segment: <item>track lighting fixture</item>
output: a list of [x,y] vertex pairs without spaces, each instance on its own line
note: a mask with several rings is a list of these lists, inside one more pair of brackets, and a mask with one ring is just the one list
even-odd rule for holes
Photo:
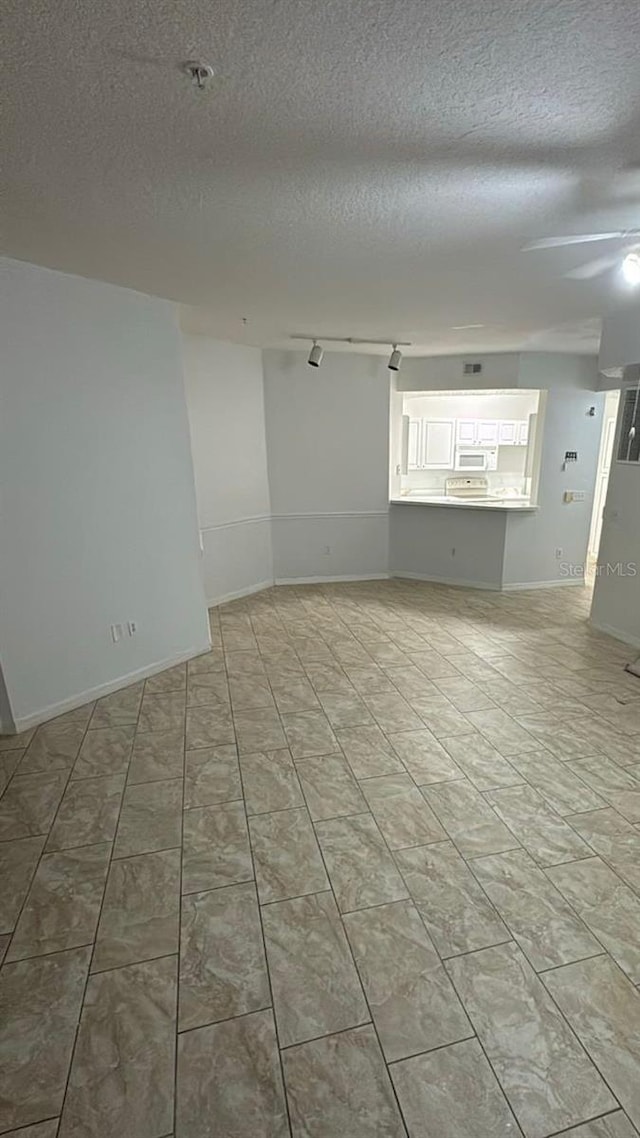
[[388,368],[390,371],[399,372],[402,361],[402,354],[398,348],[396,343],[392,345],[392,351],[388,363]]
[[321,364],[324,352],[321,346],[314,340],[307,361],[310,366],[318,368]]
[[622,263],[622,271],[625,281],[630,285],[636,285],[640,284],[640,254],[636,251],[632,251],[625,256]]

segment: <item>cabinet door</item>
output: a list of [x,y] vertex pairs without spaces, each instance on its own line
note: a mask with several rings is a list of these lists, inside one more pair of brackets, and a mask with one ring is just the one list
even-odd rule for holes
[[526,446],[528,444],[529,428],[529,420],[525,420],[518,423],[518,445]]
[[504,420],[499,422],[499,445],[516,445],[518,437],[518,429],[519,425],[517,421],[511,420]]
[[425,420],[423,422],[423,464],[425,468],[436,468],[453,469],[454,460],[455,426],[454,420]]
[[421,445],[422,421],[417,419],[410,419],[408,433],[408,470],[414,470],[419,469],[421,465]]
[[457,422],[457,428],[456,435],[458,445],[466,446],[475,444],[477,436],[477,420],[459,419]]
[[478,420],[478,428],[477,441],[479,446],[498,446],[498,422],[495,420]]

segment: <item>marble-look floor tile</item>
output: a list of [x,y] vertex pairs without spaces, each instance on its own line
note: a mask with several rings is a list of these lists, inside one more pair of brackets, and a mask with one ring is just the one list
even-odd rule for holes
[[475,728],[484,735],[487,739],[502,755],[507,757],[529,751],[536,751],[540,749],[540,743],[535,737],[525,730],[509,715],[501,709],[489,709],[469,713],[468,718]]
[[294,713],[311,710],[320,710],[320,703],[314,690],[303,673],[296,678],[289,676],[278,679],[270,678],[271,687],[278,710],[281,714]]
[[234,743],[236,739],[230,705],[221,707],[207,705],[187,708],[186,717],[186,745],[187,749],[205,748]]
[[381,730],[387,733],[393,733],[405,731],[414,731],[424,729],[425,725],[404,697],[394,689],[394,693],[378,692],[371,692],[363,696],[363,701],[373,716]]
[[3,1058],[0,1070],[0,1131],[23,1126],[58,1114],[62,1105],[89,964],[89,948],[81,948],[4,965],[0,973],[0,1054]]
[[187,664],[187,671],[188,677],[192,675],[208,672],[225,672],[225,659],[220,646],[213,646],[211,650],[189,660]]
[[243,796],[236,745],[232,744],[224,746],[186,751],[185,766],[184,807],[188,808],[211,805],[221,802],[239,799]]
[[443,745],[470,781],[480,792],[522,783],[523,778],[509,761],[503,757],[482,735],[477,733],[442,739]]
[[355,689],[360,690],[338,663],[318,661],[309,661],[305,668],[306,675],[315,692],[337,692],[342,691],[351,692]]
[[267,752],[286,748],[287,744],[279,715],[275,709],[262,709],[255,711],[243,711],[235,714],[234,719],[239,751],[243,753]]
[[476,731],[468,718],[440,694],[437,698],[417,699],[415,697],[411,699],[411,705],[418,714],[426,726],[436,738],[441,739],[457,736],[473,735]]
[[126,773],[132,751],[135,729],[132,725],[88,730],[71,774],[71,779],[78,779]]
[[56,1138],[58,1131],[58,1125],[59,1119],[57,1118],[19,1129],[19,1131],[13,1130],[4,1134],[2,1138]]
[[458,711],[466,714],[471,711],[485,710],[496,706],[495,702],[479,685],[464,677],[442,677],[435,682],[438,688],[451,702]]
[[440,677],[449,676],[457,676],[459,673],[456,666],[435,650],[429,649],[423,650],[411,651],[410,656],[411,661],[429,678],[434,680]]
[[409,1133],[410,1138],[520,1138],[521,1132],[490,1065],[487,1061],[477,1040],[469,1039],[430,1053],[403,1060],[390,1068],[391,1075]]
[[399,692],[409,701],[413,698],[427,698],[431,696],[437,696],[442,694],[432,681],[428,680],[423,673],[413,663],[407,666],[385,668],[385,673]]
[[589,848],[568,824],[564,822],[532,786],[523,785],[488,793],[487,797],[503,820],[507,824],[518,840],[541,865],[548,866],[589,856],[591,852]]
[[315,821],[363,812],[367,811],[367,805],[348,764],[341,754],[336,755],[321,756],[299,761],[297,768],[311,818]]
[[126,688],[121,689],[97,701],[89,724],[90,729],[131,725],[136,725],[144,690],[144,683],[138,683]]
[[[231,702],[230,691],[230,685],[224,672],[207,671],[203,672],[189,673],[186,692],[186,707],[208,706],[228,711]],[[254,678],[259,682],[259,677]]]
[[466,858],[501,852],[515,847],[519,844],[517,839],[491,808],[479,792],[467,780],[458,780],[422,788],[422,792],[440,820],[448,834]]
[[183,1031],[269,1007],[271,1000],[255,885],[251,882],[182,897],[182,912],[179,985],[179,1030]]
[[333,1138],[342,1134],[355,1138],[406,1138],[406,1132],[393,1093],[389,1077],[374,1030],[367,1025],[292,1047],[283,1053],[284,1074],[290,1108],[293,1138]]
[[564,898],[524,850],[514,850],[505,853],[472,860],[472,870],[536,970],[546,969],[598,954],[602,947]]
[[49,774],[15,775],[0,800],[0,841],[4,841],[48,833],[63,794],[68,777],[68,771],[59,771]]
[[387,774],[402,773],[404,769],[394,750],[378,726],[338,729],[337,738],[356,779],[362,779]]
[[408,774],[395,774],[365,780],[361,785],[368,805],[390,849],[399,849],[404,847],[425,845],[431,842],[446,840],[447,834],[420,792]]
[[327,892],[275,903],[264,907],[262,913],[264,932],[280,1045],[284,1047],[323,1035],[339,1032],[367,1021],[369,1014],[339,914],[332,894]]
[[176,1133],[182,1138],[212,1138],[213,1134],[238,1138],[288,1138],[289,1132],[275,1030],[271,1011],[261,1011],[180,1034],[178,1044]]
[[0,843],[0,934],[12,932],[27,894],[43,849],[44,838],[40,836],[20,839]]
[[72,781],[68,783],[47,842],[48,851],[112,841],[115,834],[125,781],[124,774]]
[[24,753],[22,750],[7,750],[5,751],[0,751],[0,798],[9,783]]
[[126,787],[114,847],[114,857],[125,857],[140,853],[179,846],[181,841],[182,823],[182,805],[183,783],[181,779],[174,779],[141,784]]
[[605,802],[565,764],[545,750],[514,756],[511,761],[516,768],[558,814],[565,815],[576,812],[589,811],[605,806]]
[[427,728],[420,731],[414,731],[392,734],[387,739],[411,776],[418,785],[422,785],[461,778],[464,774],[444,747]]
[[339,818],[317,823],[316,830],[331,881],[341,913],[406,898],[408,894],[387,847],[373,818],[367,813],[344,818]]
[[637,1132],[622,1110],[618,1110],[587,1123],[581,1125],[568,1131],[563,1132],[562,1138],[637,1138]]
[[138,722],[138,730],[142,732],[178,731],[184,730],[185,714],[185,691],[174,691],[161,694],[144,694],[142,702]]
[[180,732],[171,731],[165,732],[137,733],[134,743],[128,774],[128,784],[134,784],[182,777],[184,772],[184,735]]
[[4,735],[0,734],[0,753],[3,753],[14,750],[18,750],[24,752],[29,745],[38,728],[34,727],[22,732]]
[[614,870],[625,881],[640,894],[640,830],[612,808],[606,808],[596,811],[569,816],[567,820],[580,835]]
[[[393,693],[397,690],[387,675],[378,665],[373,664],[368,667],[347,666],[345,670],[349,681],[358,693],[362,696],[379,692]],[[330,690],[340,690],[335,687]]]
[[186,663],[181,663],[166,669],[150,677],[146,680],[144,689],[145,695],[163,694],[169,692],[179,691],[183,692],[186,686],[187,678],[187,667]]
[[20,763],[20,774],[39,772],[49,773],[56,770],[70,770],[78,755],[85,733],[85,725],[78,723],[70,723],[60,724],[55,721],[38,728]]
[[582,918],[602,944],[634,983],[640,983],[640,898],[599,858],[594,857],[569,864],[553,867],[547,871],[550,878]]
[[45,854],[40,861],[16,928],[6,959],[12,960],[65,950],[88,944],[94,939],[106,879],[111,848],[109,843]]
[[173,1126],[176,996],[176,956],[170,956],[96,974],[89,979],[59,1132],[59,1138],[102,1138],[107,1134],[127,1138],[159,1138],[170,1133]]
[[144,960],[172,954],[178,952],[178,939],[180,892],[180,850],[170,849],[114,860],[110,867],[91,968],[94,972],[119,967]]
[[249,825],[258,890],[261,904],[329,889],[329,884],[312,825],[305,807],[301,808],[251,816]]
[[242,781],[247,812],[251,815],[304,806],[304,800],[295,767],[288,748],[269,752],[258,752],[251,754],[243,754],[241,760]]
[[276,704],[267,678],[254,675],[230,677],[229,688],[233,710],[237,711],[264,708],[275,708]]
[[294,759],[301,759],[318,755],[334,753],[339,750],[338,743],[329,722],[323,712],[312,712],[284,715],[282,721],[291,753]]
[[640,1051],[637,1044],[640,1034],[640,992],[608,956],[600,956],[547,972],[543,981],[635,1126],[640,1128]]
[[469,1037],[473,1031],[423,923],[412,902],[401,901],[345,915],[344,922],[386,1060],[390,1062]]
[[618,766],[612,760],[602,757],[588,758],[571,764],[571,769],[599,795],[630,822],[640,822],[640,781],[627,771]]
[[253,878],[253,870],[245,812],[243,802],[229,802],[205,807],[198,807],[184,812],[184,826],[182,888],[183,893],[199,892],[219,887],[247,881]]
[[460,855],[450,841],[438,844],[401,850],[394,856],[415,904],[440,955],[446,957],[475,950],[506,941],[510,938],[510,933]]
[[518,947],[509,943],[447,961],[447,968],[512,1108],[527,1138],[541,1138],[616,1108],[617,1103],[571,1031],[541,982]]
[[358,694],[354,692],[338,691],[340,692],[320,692],[320,702],[332,728],[341,728],[373,725],[373,719],[369,711]]

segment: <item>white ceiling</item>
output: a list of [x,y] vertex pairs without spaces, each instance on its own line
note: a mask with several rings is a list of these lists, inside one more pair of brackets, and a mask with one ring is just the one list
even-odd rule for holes
[[[188,328],[258,345],[283,345],[291,332],[399,338],[429,352],[530,348],[591,351],[597,346],[600,318],[621,296],[615,275],[588,282],[564,280],[561,273],[616,244],[522,254],[519,246],[538,235],[640,225],[640,191],[614,175],[640,160],[639,7],[637,0],[215,0],[5,0],[5,166],[9,220],[6,250],[10,255],[166,296],[197,308],[183,315]],[[199,95],[179,69],[181,62],[197,55],[214,64],[217,74],[210,90]],[[451,330],[469,323],[484,328]]]

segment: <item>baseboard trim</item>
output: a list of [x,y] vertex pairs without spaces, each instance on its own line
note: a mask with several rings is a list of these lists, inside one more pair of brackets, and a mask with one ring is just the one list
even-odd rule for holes
[[502,591],[520,591],[571,586],[585,586],[585,577],[577,577],[575,578],[565,578],[542,581],[528,582],[508,583],[502,585]]
[[616,628],[607,624],[590,619],[589,623],[594,630],[605,634],[615,639],[636,649],[640,649],[640,637],[630,636],[622,630]]
[[468,588],[492,591],[500,591],[500,586],[478,581],[466,580],[458,580],[430,575],[401,571],[395,571],[391,572],[389,577],[400,579],[414,580],[460,588]]
[[214,608],[234,600],[257,593],[273,586],[275,582],[272,577],[257,583],[239,590],[233,591],[214,598],[207,598],[206,602],[209,609]]
[[386,573],[363,574],[322,576],[290,577],[276,578],[274,582],[275,586],[281,586],[303,584],[322,584],[385,580],[389,579],[390,573]]
[[190,649],[173,657],[167,658],[86,690],[77,695],[58,702],[30,715],[15,719],[16,734],[82,706],[87,703],[110,694],[209,651],[212,645],[208,643]]

